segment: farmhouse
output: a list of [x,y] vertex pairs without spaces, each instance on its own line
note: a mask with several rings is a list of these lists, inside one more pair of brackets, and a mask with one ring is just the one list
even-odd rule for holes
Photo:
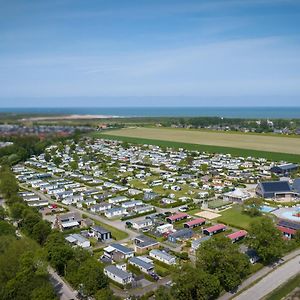
[[133,277],[132,274],[125,271],[119,268],[114,265],[109,265],[104,268],[104,273],[107,277],[116,282],[120,284],[125,285],[130,283],[133,281]]
[[245,236],[246,238],[247,232],[248,231],[242,230],[235,232],[228,235],[227,236],[232,242],[233,243],[234,243],[244,238]]
[[183,219],[187,219],[188,218],[188,214],[184,213],[179,213],[172,215],[166,218],[167,222],[171,224],[172,223],[183,220]]
[[149,256],[168,265],[172,265],[176,264],[176,257],[169,254],[165,252],[160,250],[154,249],[149,252]]
[[199,218],[192,220],[188,222],[184,223],[184,227],[187,228],[193,228],[204,225],[206,220],[203,218]]
[[216,224],[216,225],[203,229],[203,233],[207,235],[211,236],[218,233],[225,231],[227,227],[223,224]]

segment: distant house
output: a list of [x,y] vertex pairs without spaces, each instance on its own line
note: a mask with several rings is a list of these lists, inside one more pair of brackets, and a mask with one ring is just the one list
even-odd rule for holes
[[270,170],[272,172],[278,175],[287,175],[298,170],[299,166],[295,164],[291,163],[287,164],[285,164],[272,167]]
[[135,252],[139,254],[143,253],[150,250],[159,248],[159,242],[156,241],[156,240],[144,235],[141,235],[134,238],[134,242]]
[[168,265],[172,265],[176,264],[176,257],[165,252],[157,249],[156,249],[149,251],[149,256]]
[[107,203],[116,204],[127,201],[128,199],[127,197],[123,196],[119,196],[117,197],[111,198],[107,201],[109,202]]
[[145,192],[144,195],[144,201],[148,201],[155,200],[158,196],[158,194],[153,192]]
[[183,240],[190,239],[194,234],[193,230],[189,228],[184,228],[168,235],[168,240],[171,242],[175,243],[180,240]]
[[156,226],[156,231],[161,234],[168,233],[166,232],[171,232],[175,229],[174,228],[173,224],[171,224],[167,223],[169,224],[164,224],[157,227]]
[[129,264],[130,264],[138,268],[143,272],[148,274],[150,272],[154,270],[154,266],[153,263],[148,262],[143,259],[139,257],[133,257],[128,260]]
[[246,192],[247,191],[243,191],[240,189],[235,189],[234,191],[230,191],[230,192],[224,194],[223,196],[223,200],[232,202],[236,202],[241,203],[250,198],[251,197],[250,193]]
[[226,236],[233,242],[231,243],[234,243],[242,239],[247,236],[247,231],[243,230],[239,230],[239,231],[232,233]]
[[74,244],[75,244],[80,247],[85,248],[89,248],[90,246],[90,241],[81,235],[79,234],[71,234],[65,237],[65,238],[69,243]]
[[98,240],[105,241],[112,238],[111,232],[99,226],[92,226],[90,230],[90,234]]
[[201,225],[205,224],[206,220],[203,218],[198,218],[193,220],[192,220],[188,222],[184,223],[184,227],[187,228],[194,228],[199,226],[203,226]]
[[120,284],[125,285],[129,284],[133,281],[133,277],[132,274],[119,268],[114,265],[109,265],[104,268],[104,273],[107,277],[116,282]]
[[104,248],[104,255],[116,261],[125,260],[129,258],[134,256],[134,250],[120,244],[114,243],[108,246],[109,247]]
[[216,224],[216,225],[203,229],[203,233],[207,235],[211,236],[218,233],[225,231],[227,227],[223,224]]
[[55,221],[54,227],[58,228],[61,230],[71,229],[80,227],[81,218],[79,214],[77,213],[66,213],[68,214],[57,215]]
[[152,225],[153,223],[154,222],[150,219],[143,219],[145,220],[134,221],[130,222],[132,223],[132,228],[137,229],[135,230],[140,230],[144,228],[146,228]]
[[110,209],[107,209],[104,213],[107,218],[119,217],[120,216],[124,215],[126,213],[126,209],[122,207],[114,207]]
[[105,203],[96,204],[90,207],[90,210],[95,213],[100,212],[102,212],[112,208],[112,205],[108,203],[104,202]]
[[168,223],[172,223],[183,220],[183,219],[187,219],[188,218],[188,214],[184,213],[179,213],[172,215],[166,218],[166,219]]
[[288,195],[294,194],[291,189],[289,182],[285,181],[272,181],[268,182],[259,182],[256,188],[256,195],[260,197],[267,198],[276,198],[277,196],[284,197]]

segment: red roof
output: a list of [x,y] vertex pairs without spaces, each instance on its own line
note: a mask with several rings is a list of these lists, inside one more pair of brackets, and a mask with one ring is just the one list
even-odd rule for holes
[[185,223],[184,222],[184,226],[185,224],[189,226],[192,226],[200,224],[205,223],[206,220],[203,218],[199,218],[195,219]]
[[247,231],[243,230],[242,230],[235,232],[228,235],[226,236],[232,240],[236,240],[235,239],[243,237],[247,235]]
[[204,230],[210,233],[216,231],[223,230],[221,229],[226,229],[226,226],[223,224],[217,224],[215,225],[204,229]]
[[281,226],[277,226],[277,229],[281,231],[283,233],[291,234],[292,235],[296,234],[296,230],[288,228]]
[[184,213],[176,213],[178,214],[172,215],[166,218],[172,221],[176,221],[175,220],[184,218],[188,217],[188,214]]

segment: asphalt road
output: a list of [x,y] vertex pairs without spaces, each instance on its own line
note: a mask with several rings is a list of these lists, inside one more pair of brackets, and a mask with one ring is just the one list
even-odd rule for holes
[[286,282],[298,273],[300,273],[300,257],[299,255],[294,258],[279,267],[271,272],[257,283],[233,299],[238,300],[261,299],[274,290],[279,286]]

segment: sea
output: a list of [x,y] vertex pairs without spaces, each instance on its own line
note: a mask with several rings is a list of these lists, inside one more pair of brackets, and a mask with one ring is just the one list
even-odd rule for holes
[[271,118],[300,119],[300,106],[298,107],[66,107],[62,108],[54,107],[28,107],[0,108],[0,113],[27,114],[41,114],[45,115],[49,114],[60,115],[96,115],[120,117],[198,117],[209,116],[241,118]]

